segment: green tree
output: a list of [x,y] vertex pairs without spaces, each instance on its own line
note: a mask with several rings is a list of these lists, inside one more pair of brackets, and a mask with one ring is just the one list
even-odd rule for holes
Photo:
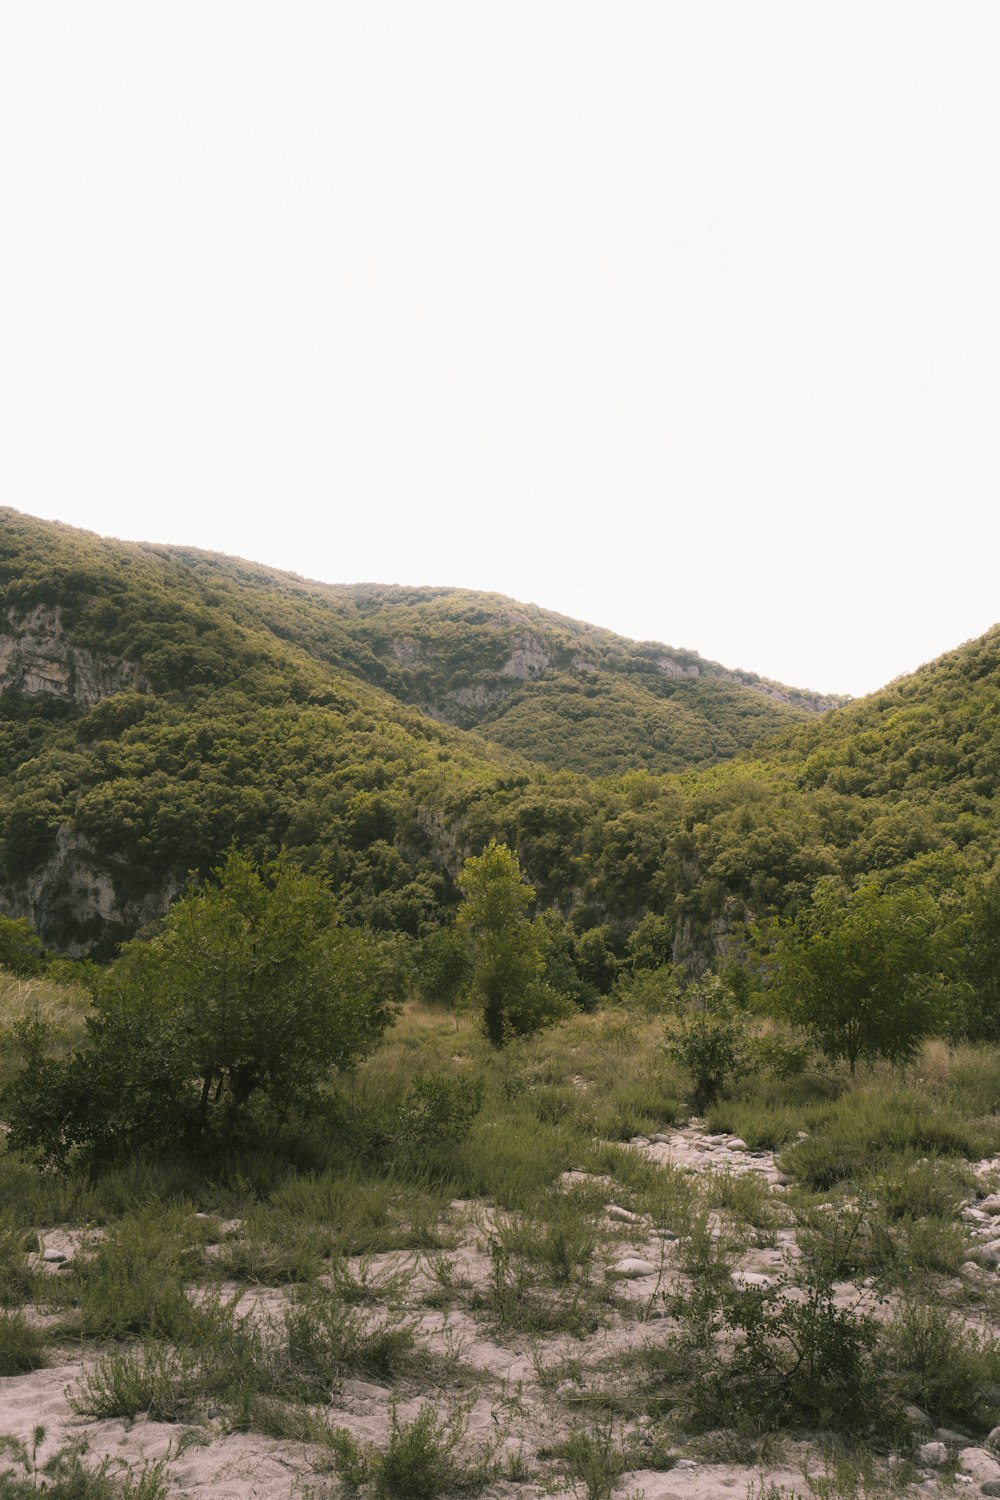
[[42,942],[26,919],[0,916],[0,967],[20,976],[28,976],[38,973],[44,966],[44,951]]
[[966,1034],[976,1040],[1000,1041],[1000,869],[980,881],[974,888],[962,935],[962,970],[968,989],[963,1018],[963,1028]]
[[319,878],[301,873],[283,857],[263,867],[233,849],[209,883],[188,889],[169,911],[157,936],[128,944],[119,959],[95,981],[94,1008],[81,1049],[63,1064],[45,1057],[38,1035],[27,1036],[27,1065],[8,1093],[7,1108],[13,1144],[40,1147],[49,1158],[66,1158],[76,1146],[103,1159],[147,1145],[199,1149],[245,1141],[255,1127],[270,1128],[309,1102],[331,1069],[350,1069],[376,1045],[391,1015],[395,972],[391,949],[342,924],[329,891]]
[[462,933],[452,926],[434,928],[416,944],[414,967],[416,988],[421,998],[427,1003],[453,1008],[457,1006],[468,986],[472,972],[472,964],[467,944]]
[[917,889],[883,890],[873,881],[865,882],[850,894],[835,878],[823,878],[815,885],[811,905],[793,922],[780,923],[775,951],[778,996],[790,1019],[810,1030],[828,1056],[846,1059],[853,1074],[859,1059],[880,1056],[899,1061],[911,1057],[922,1038],[940,1022],[945,982],[940,970],[946,958],[937,905],[929,893]]
[[473,960],[472,991],[482,1006],[485,1032],[491,1043],[499,1049],[513,1036],[530,1035],[568,1010],[565,1000],[544,980],[543,935],[526,914],[536,892],[524,880],[516,854],[494,838],[480,856],[468,858],[458,879],[464,900],[457,919],[458,929],[466,935]]

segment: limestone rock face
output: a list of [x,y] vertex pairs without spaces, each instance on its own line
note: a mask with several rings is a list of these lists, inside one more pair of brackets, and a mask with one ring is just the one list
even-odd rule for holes
[[26,918],[48,946],[71,956],[82,956],[107,924],[125,931],[135,931],[163,914],[180,888],[170,881],[161,889],[139,894],[126,866],[113,871],[89,848],[86,841],[67,824],[59,829],[51,856],[16,887],[0,888],[0,908],[8,915]]
[[533,636],[526,635],[518,643],[500,669],[501,676],[524,681],[547,670],[551,664],[551,659],[539,640]]
[[75,645],[66,635],[60,607],[40,604],[26,612],[19,612],[13,607],[6,612],[3,632],[0,636],[0,692],[13,689],[29,696],[48,695],[87,710],[103,699],[127,687],[142,688],[146,685],[134,664]]

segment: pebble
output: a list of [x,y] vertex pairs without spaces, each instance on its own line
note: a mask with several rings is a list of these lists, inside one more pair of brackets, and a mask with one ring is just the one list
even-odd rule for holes
[[684,1458],[677,1461],[672,1467],[678,1471],[689,1471],[698,1468],[698,1461],[690,1458]]
[[630,1224],[640,1222],[641,1216],[620,1206],[615,1204],[610,1204],[607,1209],[608,1217],[614,1220]]
[[754,1287],[768,1289],[774,1286],[776,1280],[771,1276],[757,1272],[737,1270],[732,1273],[731,1280],[737,1289]]
[[577,1389],[577,1385],[575,1381],[567,1380],[561,1383],[556,1389],[556,1395],[560,1396],[574,1393]]
[[612,1267],[612,1273],[625,1278],[635,1278],[657,1274],[657,1267],[648,1261],[635,1257],[625,1257]]
[[922,1444],[916,1451],[916,1460],[919,1464],[937,1468],[947,1462],[949,1456],[947,1447],[943,1442],[935,1440]]
[[738,1137],[729,1138],[728,1144],[731,1150],[747,1150],[747,1145],[745,1141]]

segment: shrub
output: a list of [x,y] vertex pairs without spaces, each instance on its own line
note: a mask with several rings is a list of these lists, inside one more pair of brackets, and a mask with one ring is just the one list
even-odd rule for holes
[[158,1343],[148,1342],[137,1348],[121,1347],[109,1349],[85,1374],[70,1403],[77,1414],[96,1420],[115,1418],[133,1419],[141,1414],[150,1420],[169,1422],[180,1420],[191,1412],[200,1389],[196,1357],[188,1351],[180,1352]]
[[692,1103],[699,1112],[713,1101],[727,1081],[747,1071],[751,1064],[749,1031],[745,1015],[736,1005],[729,991],[716,976],[710,976],[687,991],[683,1009],[666,1042],[667,1052],[683,1065],[693,1081]]
[[474,1076],[452,1077],[442,1074],[421,1074],[415,1080],[403,1104],[402,1117],[402,1134],[405,1141],[423,1145],[436,1145],[460,1142],[466,1138],[476,1116],[482,1108],[485,1091],[484,1080]]
[[923,1303],[907,1303],[898,1311],[887,1330],[887,1352],[894,1385],[900,1396],[923,1407],[935,1422],[960,1422],[982,1430],[994,1425],[1000,1408],[1000,1340],[975,1333],[959,1318],[945,1309]]
[[12,1146],[38,1149],[48,1159],[63,1163],[77,1147],[100,1161],[146,1146],[190,1152],[246,1141],[255,1126],[270,1129],[310,1101],[330,1068],[349,1068],[375,1046],[390,1016],[394,969],[385,949],[340,922],[324,884],[280,859],[262,868],[233,849],[208,885],[190,888],[168,914],[157,937],[130,943],[98,983],[83,1045],[64,1064],[46,1056],[44,1035],[36,1027],[25,1038],[26,1067],[5,1091]]
[[391,1408],[389,1442],[384,1448],[362,1447],[343,1430],[336,1432],[331,1444],[337,1473],[350,1492],[362,1491],[374,1500],[439,1500],[443,1496],[480,1493],[500,1472],[496,1457],[499,1439],[469,1459],[462,1452],[468,1433],[467,1410],[459,1408],[447,1417],[439,1418],[431,1406],[426,1404],[410,1423],[400,1423],[395,1407]]

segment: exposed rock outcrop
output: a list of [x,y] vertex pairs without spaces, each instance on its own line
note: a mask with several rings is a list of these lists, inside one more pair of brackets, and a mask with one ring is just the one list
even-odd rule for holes
[[127,870],[113,871],[107,868],[68,823],[59,829],[52,855],[16,887],[3,890],[2,908],[10,915],[26,918],[48,947],[76,957],[88,952],[96,940],[109,931],[121,935],[134,932],[164,914],[180,887],[171,881],[162,889],[140,892]]
[[74,644],[66,634],[60,607],[41,604],[22,614],[14,608],[8,609],[0,639],[0,692],[13,689],[29,696],[48,695],[87,710],[103,699],[127,687],[144,689],[146,685],[137,667],[119,658],[100,654]]

